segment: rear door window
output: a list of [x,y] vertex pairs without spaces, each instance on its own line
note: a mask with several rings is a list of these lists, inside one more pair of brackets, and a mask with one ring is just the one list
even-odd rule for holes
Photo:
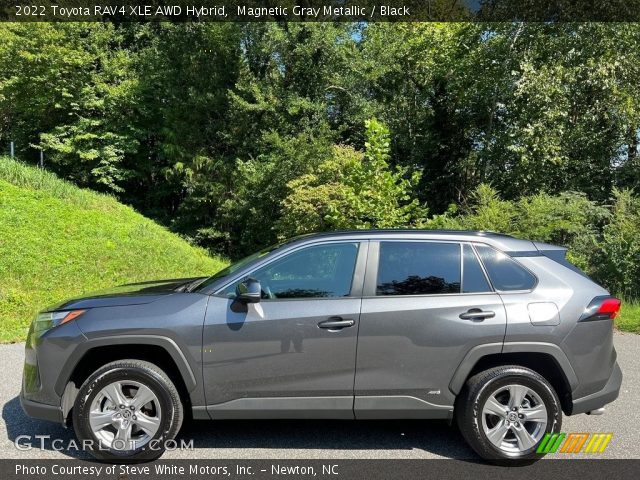
[[376,295],[416,295],[460,293],[461,265],[461,249],[459,243],[415,242],[381,242]]

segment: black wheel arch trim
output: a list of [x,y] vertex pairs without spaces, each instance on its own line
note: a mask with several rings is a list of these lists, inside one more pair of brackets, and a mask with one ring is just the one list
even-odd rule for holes
[[470,349],[458,367],[449,385],[450,390],[455,396],[461,391],[467,379],[469,374],[477,363],[485,356],[503,353],[541,353],[550,355],[558,364],[562,370],[572,391],[578,386],[579,382],[576,374],[566,355],[559,346],[551,343],[539,342],[507,342],[503,343],[494,343],[478,345]]
[[163,348],[171,357],[175,363],[182,377],[188,392],[193,391],[197,385],[196,378],[189,362],[180,348],[174,340],[168,337],[156,335],[118,335],[116,336],[109,336],[86,340],[79,345],[70,356],[63,367],[55,385],[55,390],[58,395],[62,396],[74,370],[83,357],[91,350],[98,347],[119,345],[117,346],[130,345],[151,345]]

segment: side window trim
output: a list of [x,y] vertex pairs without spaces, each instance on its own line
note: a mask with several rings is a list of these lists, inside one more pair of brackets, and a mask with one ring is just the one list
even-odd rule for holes
[[493,293],[498,292],[494,285],[487,271],[485,266],[480,257],[477,251],[474,243],[467,243],[471,249],[478,263],[491,290],[491,291],[485,293]]
[[348,296],[342,298],[362,298],[364,285],[367,268],[367,262],[369,254],[370,241],[365,239],[366,240],[358,240],[353,243],[359,243],[357,257],[352,280],[351,291]]
[[460,245],[460,294],[464,293],[464,261],[464,243],[460,242],[459,247]]
[[380,240],[373,240],[369,242],[369,249],[366,267],[366,271],[362,295],[364,297],[376,297],[377,281],[379,260],[380,248]]
[[364,281],[368,251],[370,242],[365,239],[347,239],[343,240],[319,241],[298,245],[298,246],[282,252],[278,255],[259,264],[255,265],[251,269],[240,272],[234,277],[216,290],[212,295],[218,297],[228,299],[222,292],[232,285],[250,276],[256,271],[264,268],[273,263],[283,259],[287,256],[308,248],[313,247],[343,243],[349,243],[358,245],[358,251],[349,295],[344,297],[320,297],[316,298],[310,297],[274,299],[262,299],[261,302],[305,301],[303,300],[332,300],[347,299],[362,296],[362,289]]

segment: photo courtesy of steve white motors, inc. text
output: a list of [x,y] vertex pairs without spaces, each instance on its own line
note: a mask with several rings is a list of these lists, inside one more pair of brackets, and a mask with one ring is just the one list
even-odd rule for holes
[[162,463],[151,465],[80,465],[54,463],[50,465],[37,465],[15,464],[15,474],[22,476],[40,475],[59,476],[81,475],[86,476],[116,475],[147,476],[199,475],[208,476],[248,476],[258,474],[296,476],[338,476],[340,473],[338,464],[299,465],[291,464],[284,465],[276,464],[250,465],[241,463],[224,465],[204,465],[196,463],[179,465]]

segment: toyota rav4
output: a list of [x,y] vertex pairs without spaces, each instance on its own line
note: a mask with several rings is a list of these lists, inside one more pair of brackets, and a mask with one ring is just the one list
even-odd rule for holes
[[61,303],[37,315],[27,336],[21,405],[29,416],[73,425],[77,436],[99,458],[111,461],[145,461],[161,456],[165,443],[177,435],[185,415],[195,419],[443,419],[456,422],[471,447],[484,458],[501,463],[537,459],[537,448],[546,434],[560,431],[563,414],[599,413],[618,396],[622,377],[613,343],[613,321],[621,303],[565,259],[565,248],[485,232],[397,230],[333,232],[300,237],[264,250],[234,264],[210,277],[140,283]]

